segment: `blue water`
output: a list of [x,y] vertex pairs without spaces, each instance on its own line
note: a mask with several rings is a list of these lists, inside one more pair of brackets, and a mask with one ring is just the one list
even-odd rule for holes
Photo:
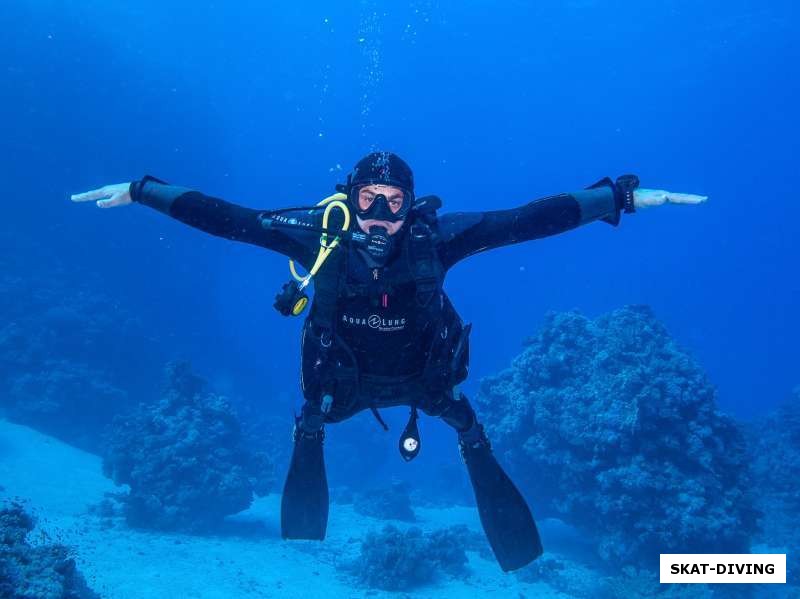
[[[278,318],[269,307],[273,290],[286,271],[282,258],[208,238],[143,210],[102,213],[69,204],[69,193],[148,174],[253,206],[271,207],[323,197],[350,166],[371,148],[392,148],[413,164],[421,193],[438,193],[452,210],[516,206],[538,196],[581,188],[604,176],[636,171],[645,186],[709,194],[709,204],[696,209],[666,207],[627,219],[617,231],[598,224],[560,238],[496,251],[465,263],[448,278],[448,289],[466,318],[475,322],[474,375],[496,371],[516,352],[519,327],[534,329],[546,309],[579,308],[593,315],[623,303],[649,302],[682,342],[696,353],[719,388],[721,405],[741,415],[779,401],[797,381],[798,297],[795,180],[798,145],[796,8],[793,2],[658,2],[658,4],[587,2],[495,5],[477,2],[456,8],[435,2],[284,6],[141,2],[134,8],[112,3],[10,3],[4,9],[2,103],[7,115],[1,144],[8,216],[65,258],[100,272],[110,293],[124,298],[162,338],[160,342],[252,389],[259,379],[295,368],[296,324]],[[470,293],[475,279],[498,287],[495,302]],[[208,341],[222,336],[227,350],[219,353]]]
[[[389,149],[403,156],[415,171],[418,194],[438,193],[449,211],[519,206],[537,197],[579,189],[603,177],[637,172],[644,186],[709,195],[708,203],[697,207],[663,206],[625,217],[617,229],[599,223],[554,238],[496,250],[467,260],[450,273],[445,287],[464,318],[474,324],[468,394],[474,393],[481,378],[507,366],[548,310],[578,309],[592,317],[627,304],[648,303],[676,340],[696,357],[718,390],[718,406],[741,419],[755,418],[781,403],[798,383],[800,208],[797,198],[800,127],[798,3],[787,0],[664,1],[462,2],[364,0],[351,3],[94,2],[4,2],[0,8],[0,109],[0,171],[4,185],[3,253],[14,256],[15,270],[48,277],[55,267],[138,318],[144,340],[140,347],[111,348],[128,354],[132,373],[144,351],[156,360],[184,356],[220,390],[288,421],[298,406],[299,322],[279,317],[270,304],[288,272],[285,258],[254,248],[205,236],[142,207],[105,211],[69,202],[69,194],[148,175],[253,207],[278,207],[325,198],[357,159],[373,149]],[[387,470],[411,478],[431,467],[415,463],[411,470],[387,461]],[[452,443],[448,431],[429,423],[434,446]]]

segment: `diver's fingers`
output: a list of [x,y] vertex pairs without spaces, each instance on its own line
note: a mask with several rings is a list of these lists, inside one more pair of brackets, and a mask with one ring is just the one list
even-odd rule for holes
[[106,186],[101,188],[78,194],[73,194],[70,199],[75,202],[80,202],[91,201],[111,196],[114,193]]
[[643,208],[661,205],[667,201],[668,192],[661,190],[639,188],[634,191],[634,206],[637,208]]
[[107,208],[126,205],[131,203],[131,197],[129,191],[130,187],[130,183],[119,183],[104,186],[98,189],[79,194],[72,195],[71,198],[73,202],[83,202],[96,200],[96,206],[103,208]]
[[130,195],[125,191],[119,191],[113,195],[110,199],[98,200],[96,205],[101,208],[110,208],[127,205],[131,203]]
[[673,193],[669,192],[667,196],[667,200],[672,203],[681,204],[699,204],[707,200],[708,196],[694,194],[680,193]]

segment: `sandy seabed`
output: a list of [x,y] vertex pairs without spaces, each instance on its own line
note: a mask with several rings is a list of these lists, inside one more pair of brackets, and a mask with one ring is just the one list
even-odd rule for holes
[[[279,539],[279,494],[258,498],[250,509],[230,519],[230,535],[204,536],[131,530],[121,518],[105,519],[88,512],[88,506],[102,501],[106,493],[123,491],[102,474],[100,457],[84,452],[26,427],[0,420],[0,498],[18,497],[40,521],[29,537],[33,543],[45,537],[73,548],[75,559],[91,588],[107,599],[299,597],[307,598],[409,596],[424,598],[503,597],[567,598],[545,584],[522,584],[513,575],[503,574],[497,565],[474,552],[468,552],[470,576],[464,581],[444,577],[440,583],[404,593],[392,593],[359,587],[353,576],[341,571],[337,564],[357,560],[361,540],[368,531],[382,528],[388,522],[366,517],[354,512],[351,505],[332,504],[327,539],[323,542],[287,542]],[[460,507],[448,509],[415,508],[420,529],[432,530],[460,523],[480,532],[480,525],[474,508]],[[400,522],[391,522],[400,528],[410,526]]]

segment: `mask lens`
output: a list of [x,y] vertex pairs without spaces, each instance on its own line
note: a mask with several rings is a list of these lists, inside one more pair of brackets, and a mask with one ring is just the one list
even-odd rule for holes
[[404,200],[402,192],[399,193],[395,192],[385,199],[390,210],[393,214],[397,214],[401,212],[403,208],[404,204]]
[[357,203],[360,216],[371,218],[375,215],[391,216],[401,218],[405,216],[408,211],[408,205],[404,192],[396,189],[379,190],[376,194],[376,190],[363,187],[357,191]]
[[359,210],[361,213],[368,212],[372,208],[375,199],[375,195],[368,190],[362,188],[357,191],[357,202]]

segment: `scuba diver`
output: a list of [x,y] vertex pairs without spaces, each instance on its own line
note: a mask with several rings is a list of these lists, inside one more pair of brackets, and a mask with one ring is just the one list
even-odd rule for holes
[[[376,151],[361,159],[334,194],[316,205],[269,210],[248,209],[186,188],[169,185],[150,176],[72,196],[73,202],[95,201],[101,209],[140,203],[210,234],[267,248],[288,256],[293,277],[276,297],[275,307],[287,317],[303,314],[309,299],[306,291],[313,282],[314,295],[302,329],[301,388],[305,400],[300,415],[295,417],[293,453],[281,500],[281,523],[283,539],[325,539],[330,501],[322,448],[325,425],[340,422],[368,408],[383,426],[378,408],[409,405],[411,415],[398,447],[404,460],[412,460],[421,450],[416,411],[440,418],[457,432],[459,447],[472,484],[483,529],[503,571],[519,569],[543,553],[539,534],[527,503],[494,456],[486,434],[467,398],[457,387],[467,378],[470,325],[462,321],[442,287],[445,275],[457,262],[485,250],[553,235],[599,219],[616,226],[622,214],[668,202],[696,205],[706,197],[641,188],[635,175],[604,179],[583,190],[539,199],[514,209],[436,214],[442,203],[437,196],[416,197],[412,170],[397,154]],[[294,264],[300,264],[308,274],[300,275]]]

